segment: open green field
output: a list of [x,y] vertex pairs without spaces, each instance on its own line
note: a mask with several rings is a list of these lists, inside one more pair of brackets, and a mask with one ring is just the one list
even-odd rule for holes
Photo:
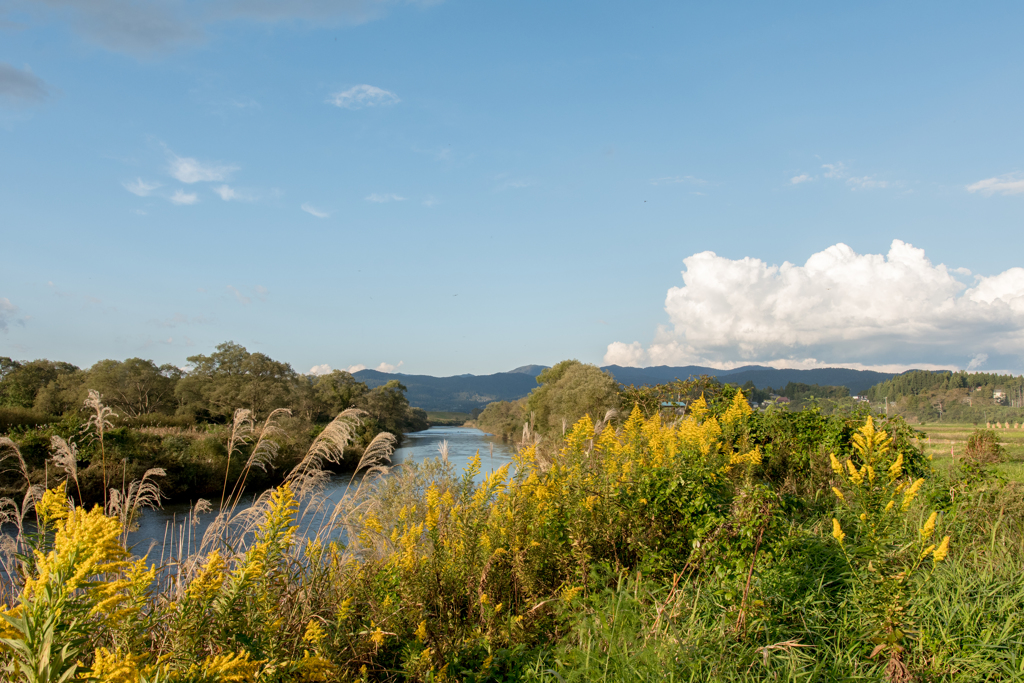
[[[932,457],[934,468],[945,471],[959,463],[964,454],[968,437],[979,428],[971,424],[926,424],[915,426],[926,434],[922,444],[926,454]],[[1000,445],[1005,449],[1005,460],[995,465],[995,469],[1012,480],[1024,482],[1024,424],[1015,428],[1013,423],[1004,423],[1010,427],[998,426],[991,422],[993,431],[998,436]]]

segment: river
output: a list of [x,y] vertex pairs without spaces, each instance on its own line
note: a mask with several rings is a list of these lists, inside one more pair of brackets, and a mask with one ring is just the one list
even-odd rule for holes
[[[481,472],[477,479],[512,461],[512,448],[500,440],[479,430],[459,427],[432,427],[426,430],[403,435],[403,445],[394,452],[391,464],[400,468],[403,463],[417,462],[440,457],[439,445],[447,441],[448,459],[460,473],[478,451],[481,457]],[[196,549],[206,529],[215,516],[215,512],[204,513],[195,524],[188,524],[190,504],[180,503],[141,512],[137,530],[128,535],[128,546],[138,555],[148,554],[150,563],[161,563],[172,555],[178,557],[186,556]],[[328,499],[337,501],[343,495],[352,478],[346,474],[333,477],[325,493]],[[318,524],[320,520],[316,517],[305,516],[300,527],[301,532],[305,527]],[[239,509],[249,508],[256,494],[252,494],[239,505]]]

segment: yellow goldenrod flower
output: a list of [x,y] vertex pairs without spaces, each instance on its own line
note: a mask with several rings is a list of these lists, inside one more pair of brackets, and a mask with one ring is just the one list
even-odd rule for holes
[[888,471],[890,482],[893,482],[901,476],[903,471],[903,453],[898,453],[896,459]]
[[[370,641],[378,648],[384,643],[385,637],[385,633],[379,627],[370,633]],[[373,625],[371,621],[371,628]]]
[[832,523],[833,526],[832,535],[838,542],[842,546],[846,535],[842,530],[840,524],[837,519],[833,518]]
[[934,533],[937,517],[937,512],[933,511],[920,531],[923,540],[927,540]]
[[842,492],[836,487],[832,487],[832,490],[836,496],[840,501],[845,502],[845,498]]
[[123,653],[118,649],[112,652],[106,648],[101,647],[95,651],[93,666],[88,677],[107,683],[138,683],[140,676],[138,665],[141,656],[134,656],[130,653]]
[[852,460],[848,459],[846,463],[847,468],[850,480],[857,486],[861,485],[863,481],[863,477],[860,471],[853,465]]
[[900,508],[904,512],[908,510],[912,502],[920,490],[924,482],[924,478],[918,478],[907,490]]
[[308,624],[303,637],[304,641],[309,643],[315,647],[319,646],[325,638],[326,634],[323,629],[318,619],[312,619]]
[[840,462],[836,457],[834,453],[830,453],[829,456],[831,467],[833,471],[836,475],[843,475],[843,468]]
[[69,507],[65,481],[55,488],[46,490],[35,506],[36,512],[43,526],[55,525],[69,516]]
[[427,624],[425,620],[420,622],[415,632],[415,635],[418,641],[422,642],[426,641],[428,637]]
[[950,536],[946,535],[943,539],[939,546],[935,551],[932,557],[934,562],[940,562],[944,560],[948,553]]

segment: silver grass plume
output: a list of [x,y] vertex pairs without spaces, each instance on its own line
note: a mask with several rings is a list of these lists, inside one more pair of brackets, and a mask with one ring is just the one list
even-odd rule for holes
[[329,478],[329,474],[323,470],[325,463],[340,464],[344,455],[344,449],[351,441],[356,429],[361,423],[365,412],[357,409],[347,409],[335,417],[314,440],[303,459],[294,467],[285,479],[285,483],[291,485],[298,498],[302,499],[321,490]]
[[227,463],[225,467],[225,474],[219,509],[223,511],[228,502],[227,491],[227,485],[230,468],[231,459],[235,451],[251,439],[254,426],[254,422],[251,410],[241,408],[234,411],[231,431],[227,445]]
[[[245,438],[250,441],[254,438],[256,442],[243,468],[241,475],[234,485],[228,500],[232,511],[237,505],[244,491],[245,484],[249,473],[253,467],[265,472],[268,467],[273,468],[273,463],[279,452],[279,444],[275,437],[285,437],[284,431],[276,425],[276,420],[283,416],[291,416],[291,410],[280,408],[272,411],[260,427],[256,429],[255,422],[249,418],[249,426]],[[222,509],[228,505],[222,500]]]
[[113,427],[110,418],[118,416],[112,409],[102,403],[101,393],[93,389],[88,389],[88,397],[84,402],[85,407],[93,411],[82,430],[93,429],[93,436],[99,440],[101,449],[101,461],[103,481],[104,501],[104,509],[107,505],[107,496],[106,489],[108,482],[106,467],[104,435],[107,430]]
[[438,442],[437,447],[440,454],[443,462],[448,462],[449,448],[449,443],[446,439],[442,441]]
[[52,455],[51,459],[55,466],[63,470],[74,483],[78,492],[79,502],[81,505],[82,499],[78,477],[77,467],[78,451],[77,446],[73,441],[69,442],[56,434],[51,437],[51,449]]
[[153,509],[159,507],[162,496],[159,485],[154,478],[166,476],[166,472],[161,468],[151,468],[146,471],[141,480],[135,480],[130,483],[126,491],[119,491],[111,488],[107,511],[108,516],[117,517],[121,522],[123,538],[128,532],[134,530],[136,516],[139,510],[143,508]]

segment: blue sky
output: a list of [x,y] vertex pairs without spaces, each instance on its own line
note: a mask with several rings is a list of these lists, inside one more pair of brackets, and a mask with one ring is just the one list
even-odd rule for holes
[[575,357],[588,362],[859,367],[963,367],[1021,372],[1024,335],[1024,279],[1020,251],[1024,204],[1024,43],[1018,39],[1024,8],[1018,3],[577,3],[242,1],[170,2],[0,0],[0,356],[65,359],[85,367],[100,359],[138,356],[178,364],[229,339],[306,370],[314,367],[393,366],[414,374],[488,373]]

